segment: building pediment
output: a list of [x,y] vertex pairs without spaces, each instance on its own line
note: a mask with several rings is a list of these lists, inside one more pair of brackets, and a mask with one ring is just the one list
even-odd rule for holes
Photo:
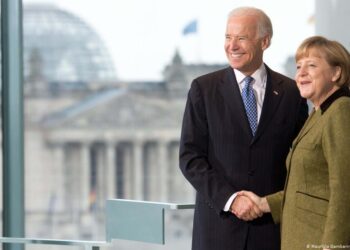
[[138,128],[180,128],[185,104],[185,99],[171,99],[160,96],[151,96],[140,93],[121,89],[123,90],[111,90],[96,94],[76,104],[61,111],[46,116],[42,124],[44,127],[54,129],[65,129],[69,128],[74,129],[115,129]]

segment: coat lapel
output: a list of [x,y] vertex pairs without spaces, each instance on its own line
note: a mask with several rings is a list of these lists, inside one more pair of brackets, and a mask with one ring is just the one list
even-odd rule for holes
[[293,150],[295,147],[300,141],[311,129],[316,123],[319,119],[318,119],[321,114],[321,111],[313,111],[310,115],[306,122],[305,123],[303,127],[299,133],[299,134],[294,141],[292,147]]
[[296,147],[296,146],[300,141],[311,129],[319,120],[320,119],[318,119],[321,114],[320,112],[316,113],[318,112],[313,111],[309,116],[300,132],[293,142],[289,153],[287,159],[286,163],[287,167],[287,174],[284,189],[284,195],[282,201],[282,208],[284,207],[286,190],[288,186],[289,178],[291,170],[291,166],[292,156]]
[[[231,117],[236,120],[234,122],[239,124],[244,132],[251,136],[252,136],[251,130],[249,124],[248,119],[246,115],[239,87],[232,68],[228,67],[219,87],[219,90],[225,102],[229,107],[233,115]],[[238,116],[241,119],[237,119]]]
[[267,79],[265,95],[260,119],[257,131],[255,136],[253,142],[257,140],[262,134],[265,129],[267,128],[269,123],[272,119],[276,109],[277,109],[282,98],[284,94],[284,91],[282,87],[282,79],[278,78],[275,74],[271,73],[271,71],[266,65],[267,75]]

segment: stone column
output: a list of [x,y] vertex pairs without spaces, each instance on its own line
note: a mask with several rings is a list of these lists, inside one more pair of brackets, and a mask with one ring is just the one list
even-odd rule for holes
[[160,195],[159,196],[161,202],[168,202],[168,198],[169,182],[168,180],[169,176],[169,163],[168,152],[167,143],[164,141],[160,141],[158,144],[158,153],[159,157],[158,158],[158,162],[157,166],[159,174],[158,176],[160,185],[159,188]]
[[49,205],[55,206],[51,209],[54,209],[54,211],[58,211],[62,212],[65,208],[64,196],[65,186],[65,172],[64,149],[64,144],[57,144],[59,143],[52,145],[52,149],[51,147],[53,158],[53,179],[54,177],[53,190],[50,192],[53,192],[54,197],[52,197],[53,201],[50,201],[54,203]]
[[160,191],[161,189],[160,184],[159,163],[158,146],[156,141],[149,141],[144,143],[143,149],[143,189],[144,199],[154,201],[158,201],[160,196]]
[[142,146],[142,142],[140,141],[135,141],[133,145],[133,174],[132,178],[134,181],[134,199],[138,200],[142,200],[143,198],[143,171],[143,163]]
[[96,169],[96,190],[97,199],[96,201],[99,207],[103,207],[104,206],[107,195],[108,186],[107,179],[107,168],[106,153],[106,148],[102,143],[98,143],[100,144],[95,145]]
[[134,190],[133,167],[133,162],[132,164],[133,158],[132,147],[131,143],[127,142],[122,142],[117,145],[118,150],[117,159],[117,171],[116,175],[117,181],[117,189],[118,187],[123,190],[116,190],[118,196],[122,195],[122,198],[129,199],[134,199]]
[[116,144],[111,142],[106,143],[106,158],[107,166],[106,177],[107,185],[106,183],[107,189],[107,199],[117,198],[116,197],[116,148]]
[[81,146],[81,165],[80,167],[81,171],[81,175],[79,179],[80,180],[81,196],[81,207],[82,211],[86,211],[89,209],[90,189],[90,178],[91,172],[90,151],[90,144],[88,143],[82,143]]

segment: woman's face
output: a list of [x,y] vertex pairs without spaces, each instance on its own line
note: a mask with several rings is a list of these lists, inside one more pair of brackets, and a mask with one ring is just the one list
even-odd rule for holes
[[297,70],[295,78],[298,87],[300,92],[301,96],[310,100],[314,105],[316,109],[333,93],[339,88],[336,84],[336,82],[340,76],[341,71],[340,67],[331,67],[324,57],[314,49],[310,49],[308,55],[302,57],[296,62],[297,66]]

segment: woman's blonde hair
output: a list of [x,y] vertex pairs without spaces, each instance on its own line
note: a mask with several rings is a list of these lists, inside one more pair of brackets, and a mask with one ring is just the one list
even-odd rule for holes
[[341,71],[340,76],[337,81],[338,86],[346,85],[349,86],[350,79],[350,55],[346,48],[343,45],[336,41],[328,40],[327,38],[320,36],[313,36],[304,40],[298,48],[295,55],[295,60],[297,61],[300,59],[309,55],[311,49],[317,53],[327,61],[330,66],[335,67],[340,67]]

